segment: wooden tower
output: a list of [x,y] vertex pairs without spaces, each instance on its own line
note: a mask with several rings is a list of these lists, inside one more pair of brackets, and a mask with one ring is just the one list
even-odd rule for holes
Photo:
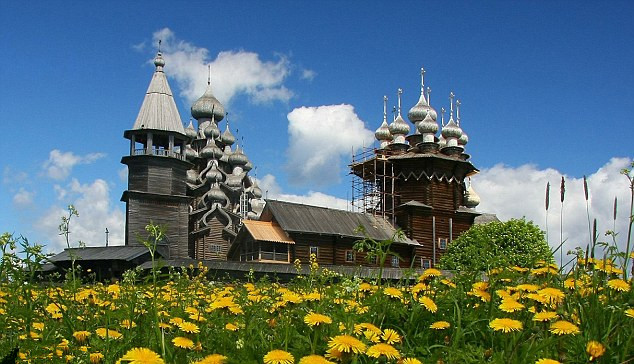
[[168,245],[170,258],[188,258],[188,219],[190,199],[187,195],[186,174],[191,165],[185,158],[184,149],[187,139],[172,93],[163,70],[165,63],[159,50],[154,62],[156,68],[133,128],[124,132],[124,137],[130,140],[130,154],[122,158],[121,162],[128,166],[128,188],[120,199],[126,203],[125,245],[140,245],[142,240],[147,239],[148,235],[144,227],[151,222],[166,226],[166,239],[162,242]]
[[456,119],[454,119],[454,94],[450,95],[451,109],[449,121],[445,124],[443,108],[441,136],[436,135],[439,130],[436,111],[429,104],[430,88],[425,93],[424,82],[424,70],[421,70],[421,94],[418,103],[409,110],[408,117],[414,125],[414,132],[409,135],[410,127],[401,116],[400,96],[402,91],[398,93],[398,111],[392,123],[388,125],[386,110],[387,97],[384,97],[384,116],[382,125],[377,129],[375,135],[380,144],[379,148],[365,151],[354,158],[350,166],[353,177],[353,206],[360,210],[385,217],[404,231],[408,238],[415,240],[423,246],[417,249],[416,255],[421,267],[433,266],[453,239],[469,228],[479,214],[474,208],[479,204],[479,198],[470,186],[468,177],[478,171],[468,160],[470,156],[463,151],[469,139],[460,126],[459,101],[456,102]]

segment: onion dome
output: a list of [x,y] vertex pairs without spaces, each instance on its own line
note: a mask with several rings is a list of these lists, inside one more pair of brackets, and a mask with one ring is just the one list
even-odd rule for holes
[[208,143],[200,152],[200,157],[207,159],[218,159],[222,157],[223,153],[221,149],[213,143]]
[[211,89],[210,76],[208,79],[208,85],[204,93],[191,107],[191,116],[198,120],[202,118],[207,118],[211,119],[213,116],[217,122],[221,121],[225,115],[225,111],[223,106],[216,98],[213,94]]
[[439,129],[439,127],[436,121],[432,119],[431,113],[427,113],[425,117],[422,121],[417,124],[417,129],[419,133],[424,134],[435,134]]
[[401,114],[401,99],[402,89],[398,88],[398,114],[395,120],[388,127],[391,134],[394,136],[396,142],[404,143],[404,137],[402,141],[399,139],[397,142],[396,139],[400,136],[405,136],[410,132],[410,128],[403,118]]
[[196,184],[198,179],[198,175],[196,171],[192,169],[188,169],[190,170],[187,170],[186,175],[187,182],[191,184]]
[[228,199],[226,195],[220,188],[217,184],[213,184],[209,191],[206,193],[205,197],[209,202],[214,203],[222,203],[224,204],[227,200]]
[[446,139],[441,135],[438,142],[439,148],[443,149],[446,145]]
[[392,136],[387,123],[384,119],[381,125],[375,132],[375,138],[380,141],[387,141],[392,140]]
[[451,138],[455,138],[456,140],[460,138],[462,134],[462,129],[458,126],[454,120],[453,113],[453,99],[455,95],[451,91],[450,96],[451,107],[450,112],[450,118],[448,122],[442,129],[441,135],[448,141],[448,146],[455,146],[455,144],[450,143],[449,140]]
[[185,129],[185,133],[191,140],[196,139],[197,135],[197,133],[193,126],[192,120],[190,119],[189,125]]
[[409,110],[408,115],[409,120],[413,123],[416,124],[416,123],[424,120],[428,113],[431,113],[431,117],[435,122],[437,119],[437,114],[435,110],[430,106],[429,94],[431,93],[431,89],[427,87],[427,100],[425,97],[424,76],[425,70],[421,67],[421,90],[420,97],[417,103]]
[[198,156],[197,152],[190,146],[192,145],[186,144],[184,150],[185,154],[185,158],[190,161],[194,159]]
[[480,198],[473,188],[471,184],[469,184],[469,186],[466,191],[464,197],[464,203],[466,207],[470,208],[474,208],[480,204]]
[[253,196],[257,199],[259,199],[263,197],[262,191],[257,182],[255,179],[252,179],[253,187],[253,191],[252,189]]
[[208,183],[222,182],[223,177],[222,173],[219,171],[216,165],[214,165],[211,169],[206,172],[205,177]]
[[244,155],[239,147],[238,147],[235,152],[230,155],[228,159],[228,161],[231,165],[236,166],[242,166],[246,165],[249,161],[246,155]]
[[154,64],[157,68],[158,69],[160,67],[164,67],[165,63],[165,62],[162,56],[162,53],[159,51],[156,56],[154,60]]
[[220,131],[215,122],[212,122],[204,129],[204,133],[207,138],[215,139],[219,137],[220,135]]
[[220,141],[225,145],[233,145],[235,142],[235,137],[231,132],[229,128],[229,124],[227,123],[225,131],[222,133]]

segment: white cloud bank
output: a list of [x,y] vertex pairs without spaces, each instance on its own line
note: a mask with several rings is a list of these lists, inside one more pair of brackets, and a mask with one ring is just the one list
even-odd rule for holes
[[315,191],[310,191],[304,195],[299,195],[283,193],[282,189],[277,182],[275,176],[268,174],[257,181],[264,194],[265,198],[299,203],[318,206],[327,207],[343,210],[346,210],[348,206],[347,200]]
[[172,30],[164,28],[153,33],[154,44],[162,40],[161,50],[166,61],[166,71],[168,75],[176,80],[182,96],[191,104],[203,94],[207,86],[208,66],[211,70],[211,83],[214,94],[226,107],[236,94],[247,94],[254,103],[264,103],[274,101],[287,101],[293,96],[293,92],[286,87],[283,83],[291,71],[290,63],[286,57],[280,55],[276,61],[263,61],[257,53],[242,50],[234,51],[221,51],[214,60],[210,59],[209,50],[205,48],[196,46],[189,42],[177,38]]
[[[474,188],[481,198],[481,203],[477,210],[494,213],[502,220],[525,217],[537,224],[546,232],[546,217],[545,204],[546,184],[550,181],[550,203],[548,215],[548,234],[551,247],[557,247],[560,243],[560,184],[562,173],[554,169],[540,169],[532,165],[525,165],[515,168],[499,164],[493,167],[483,170],[472,179]],[[619,173],[631,163],[630,158],[612,158],[609,162],[593,173],[587,176],[589,195],[590,224],[596,218],[599,241],[611,242],[611,237],[604,236],[605,230],[613,230],[613,207],[615,196],[618,200],[617,218],[616,222],[617,242],[622,252],[625,250],[630,197],[627,178]],[[590,240],[583,182],[583,178],[573,178],[565,175],[565,197],[563,205],[563,224],[564,254],[578,246],[584,249]]]
[[48,160],[44,162],[42,167],[46,175],[50,178],[56,180],[65,180],[70,174],[75,166],[79,164],[88,164],[93,163],[99,159],[104,157],[105,153],[90,153],[83,156],[74,154],[73,152],[62,152],[58,149],[54,149],[49,154]]
[[29,191],[25,189],[21,186],[18,191],[14,196],[13,198],[13,202],[16,207],[22,208],[30,206],[33,204],[33,199],[35,195],[35,191]]
[[364,145],[371,145],[374,139],[374,133],[365,127],[364,123],[356,114],[352,105],[344,104],[340,105],[329,105],[314,107],[304,107],[296,108],[287,115],[288,122],[289,147],[287,153],[287,167],[291,183],[298,185],[307,184],[319,186],[340,182],[342,173],[342,158],[349,160],[353,149],[357,150]]
[[[105,228],[109,229],[109,245],[124,245],[124,237],[125,218],[123,210],[111,205],[110,193],[108,183],[101,179],[97,179],[91,183],[81,184],[77,179],[73,178],[66,188],[57,186],[55,190],[58,195],[63,195],[70,200],[70,204],[74,205],[79,213],[79,217],[72,216],[70,227],[70,241],[72,247],[77,247],[77,242],[82,241],[88,246],[105,246]],[[62,216],[67,216],[68,212],[65,206],[55,206],[49,208],[43,216],[36,223],[34,227],[50,240],[47,247],[49,252],[58,253],[67,246],[64,237],[59,235],[58,227]]]

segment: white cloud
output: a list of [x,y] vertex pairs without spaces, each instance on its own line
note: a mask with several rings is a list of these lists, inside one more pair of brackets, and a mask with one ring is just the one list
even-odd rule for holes
[[290,63],[286,57],[280,55],[276,61],[262,61],[257,53],[242,50],[234,51],[221,51],[214,60],[210,59],[209,50],[177,38],[169,28],[164,28],[152,34],[154,41],[162,40],[161,50],[166,61],[166,71],[168,75],[176,80],[181,91],[181,95],[191,104],[203,94],[207,85],[208,65],[211,69],[211,82],[214,94],[226,107],[236,94],[247,94],[254,103],[263,103],[277,100],[287,102],[293,95],[292,91],[286,88],[283,83],[290,73]]
[[[70,245],[76,247],[78,241],[82,241],[88,246],[103,246],[105,242],[105,229],[109,228],[109,245],[123,245],[125,220],[124,212],[116,206],[112,206],[110,197],[108,184],[103,179],[97,179],[91,183],[81,184],[78,180],[73,178],[65,190],[70,200],[70,204],[74,205],[79,213],[79,217],[72,216],[70,227]],[[51,239],[48,245],[48,251],[57,253],[67,246],[64,237],[59,235],[58,228],[62,216],[67,216],[68,212],[66,207],[56,205],[49,208],[43,216],[39,218],[35,226],[43,235]]]
[[7,165],[3,169],[3,183],[6,184],[12,184],[21,183],[25,182],[28,178],[28,174],[26,172],[22,171],[17,171]]
[[[539,225],[545,232],[546,228],[545,195],[547,182],[550,182],[550,205],[548,215],[548,234],[551,247],[557,247],[560,243],[560,184],[562,173],[554,169],[540,169],[533,165],[525,165],[514,168],[500,164],[484,170],[472,179],[474,189],[480,195],[482,203],[477,210],[495,213],[502,220],[525,217]],[[630,164],[631,158],[613,158],[596,172],[588,176],[589,204],[590,222],[596,218],[599,241],[611,242],[611,237],[604,236],[605,230],[613,230],[613,209],[614,197],[618,199],[618,209],[616,225],[617,241],[621,251],[625,251],[629,205],[629,198],[628,180],[619,172]],[[576,178],[565,176],[565,197],[563,207],[563,224],[564,254],[578,246],[585,249],[590,240],[586,210],[586,203],[583,185],[583,178]]]
[[304,107],[296,108],[287,115],[288,121],[289,147],[287,152],[288,158],[287,168],[289,172],[290,181],[295,184],[325,185],[340,182],[342,173],[342,157],[349,159],[352,150],[373,143],[374,137],[373,132],[365,128],[364,122],[358,117],[351,105],[342,104],[313,107]]
[[308,69],[303,69],[302,72],[301,79],[305,79],[306,80],[311,81],[315,78],[317,74],[315,71]]
[[43,163],[43,168],[45,173],[49,178],[57,180],[64,180],[69,176],[74,166],[78,164],[89,164],[94,162],[99,159],[104,157],[105,153],[90,153],[84,156],[76,155],[72,152],[61,152],[60,150],[54,149],[49,154],[49,159]]
[[287,194],[282,192],[281,188],[277,182],[275,176],[268,174],[257,182],[264,193],[266,198],[312,205],[326,207],[343,210],[346,210],[348,206],[348,201],[344,199],[339,198],[319,192],[311,191],[304,195]]
[[20,187],[18,191],[14,196],[13,198],[13,202],[17,207],[21,207],[21,208],[29,206],[33,203],[33,200],[35,193],[34,191],[28,191],[23,188],[24,187]]

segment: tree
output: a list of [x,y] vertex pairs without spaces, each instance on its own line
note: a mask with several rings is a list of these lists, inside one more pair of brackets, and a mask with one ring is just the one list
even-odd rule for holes
[[441,269],[454,270],[485,271],[492,268],[517,265],[524,267],[532,267],[538,260],[553,261],[552,252],[544,237],[544,233],[535,225],[531,221],[523,219],[514,219],[504,222],[493,222],[473,226],[450,244],[447,251],[440,260]]

